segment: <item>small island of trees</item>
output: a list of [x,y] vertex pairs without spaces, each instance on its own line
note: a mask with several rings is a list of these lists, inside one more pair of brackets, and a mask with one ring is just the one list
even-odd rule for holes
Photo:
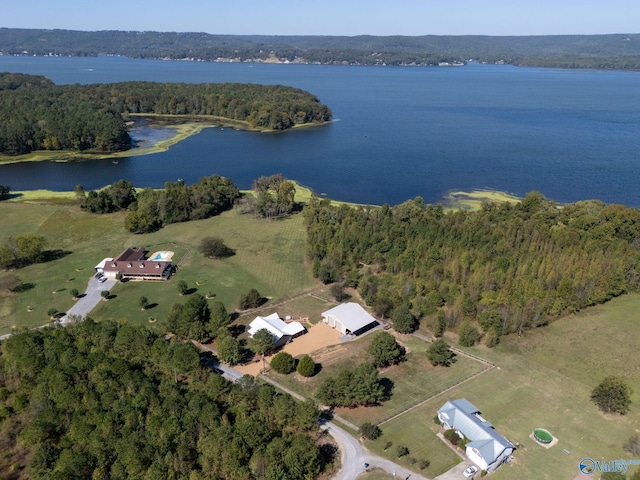
[[126,123],[134,115],[155,115],[200,118],[219,121],[230,120],[252,129],[282,131],[301,124],[322,123],[331,119],[331,111],[313,95],[300,89],[278,85],[237,84],[231,83],[199,84],[141,82],[123,82],[110,84],[72,85],[56,85],[45,77],[15,73],[0,73],[0,118],[4,119],[0,124],[0,155],[19,155],[41,150],[98,153],[113,153],[131,148],[132,142]]

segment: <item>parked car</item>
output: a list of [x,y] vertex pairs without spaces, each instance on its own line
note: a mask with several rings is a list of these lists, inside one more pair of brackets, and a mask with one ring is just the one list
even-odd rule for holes
[[99,278],[103,277],[103,273],[99,272],[95,274],[95,278]]
[[476,474],[478,470],[475,466],[470,466],[470,467],[466,469],[463,473],[464,477],[469,478]]
[[99,282],[104,283],[107,279],[107,277],[102,276],[104,277],[99,278],[98,282],[99,280]]

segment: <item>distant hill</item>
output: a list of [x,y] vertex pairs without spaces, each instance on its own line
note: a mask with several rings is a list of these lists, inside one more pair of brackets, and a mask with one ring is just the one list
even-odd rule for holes
[[208,61],[225,61],[284,62],[369,65],[427,65],[450,64],[472,60],[481,62],[565,68],[586,68],[640,70],[640,34],[520,36],[367,36],[290,36],[218,35],[198,33],[114,31],[86,32],[82,31],[0,28],[0,53],[11,55],[49,55],[94,56],[104,54],[121,55],[134,58],[190,59]]

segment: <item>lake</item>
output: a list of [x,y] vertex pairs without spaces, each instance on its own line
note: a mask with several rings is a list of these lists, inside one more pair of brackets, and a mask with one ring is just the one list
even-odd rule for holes
[[221,174],[247,189],[258,176],[279,173],[332,198],[362,203],[395,204],[420,195],[429,203],[440,202],[449,191],[498,190],[521,196],[534,189],[561,203],[596,198],[608,202],[640,207],[640,73],[524,68],[501,65],[470,64],[464,67],[373,67],[189,62],[129,59],[120,57],[72,58],[0,56],[0,70],[45,75],[57,83],[87,83],[141,80],[168,82],[237,82],[290,85],[310,91],[333,110],[335,121],[329,125],[275,134],[246,132],[211,127],[159,154],[121,158],[116,165],[110,160],[62,163],[47,162],[0,165],[0,183],[16,190],[40,189],[71,190],[78,183],[91,190],[124,178],[139,186],[157,187],[180,178],[191,184],[204,175]]

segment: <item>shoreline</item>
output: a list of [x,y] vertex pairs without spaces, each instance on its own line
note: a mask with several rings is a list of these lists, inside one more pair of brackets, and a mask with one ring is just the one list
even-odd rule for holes
[[124,151],[107,153],[87,153],[67,151],[52,151],[42,150],[18,156],[8,156],[0,155],[0,166],[17,163],[48,161],[57,162],[89,161],[93,160],[126,158],[124,157],[149,155],[166,151],[172,146],[190,137],[199,133],[206,128],[214,128],[218,127],[231,128],[235,130],[271,134],[287,133],[287,131],[326,125],[333,122],[311,123],[296,125],[286,130],[279,131],[255,128],[250,127],[247,122],[229,119],[224,117],[210,116],[176,116],[160,114],[130,114],[131,119],[139,118],[149,120],[151,128],[162,126],[163,128],[174,129],[176,133],[169,138],[157,141],[151,145],[143,147],[134,147]]
[[[443,196],[441,201],[432,205],[442,205],[445,211],[468,210],[479,210],[484,202],[500,203],[509,202],[520,202],[521,198],[503,191],[480,189],[467,192],[461,191],[455,191],[449,192]],[[10,191],[10,197],[2,202],[19,203],[47,203],[56,204],[77,203],[76,194],[72,191],[56,191],[44,189]],[[312,188],[301,184],[295,180],[290,180],[295,184],[296,192],[295,201],[304,204],[308,203],[314,193],[319,199],[327,199],[333,204],[341,205],[343,204],[355,207],[377,207],[381,205],[374,205],[343,201],[316,194]],[[250,194],[252,190],[242,189],[242,194]]]

